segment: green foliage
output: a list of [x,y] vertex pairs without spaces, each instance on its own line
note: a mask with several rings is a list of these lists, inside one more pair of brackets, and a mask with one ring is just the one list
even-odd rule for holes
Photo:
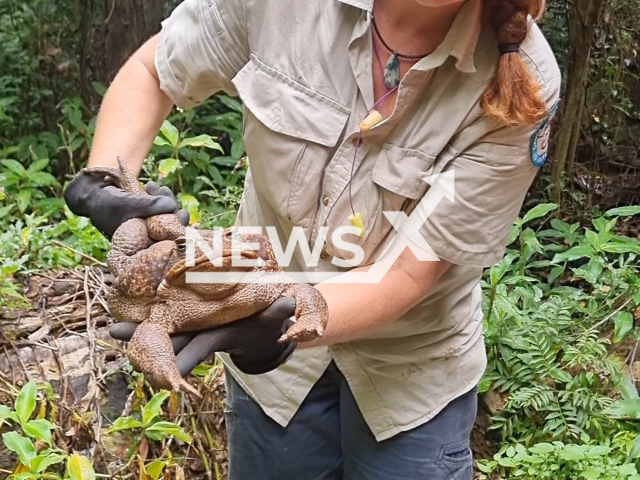
[[35,0],[28,2],[17,2],[10,0],[0,0],[0,94],[0,149],[5,139],[15,138],[45,129],[53,124],[57,105],[62,99],[71,95],[76,80],[75,45],[77,34],[75,23],[77,9],[73,2],[53,2],[46,0]]
[[[69,456],[65,451],[55,447],[52,437],[52,432],[57,428],[54,424],[43,418],[32,418],[37,404],[37,387],[35,382],[31,381],[22,387],[16,398],[13,409],[6,405],[0,405],[0,427],[4,423],[21,428],[22,434],[15,429],[2,434],[2,441],[7,449],[16,454],[19,462],[15,469],[13,478],[23,480],[43,478],[52,479],[61,479],[56,466],[66,461],[67,473],[66,479],[75,480],[94,479],[93,469],[88,459],[77,454]],[[49,390],[51,386],[45,385],[44,389]]]
[[[16,279],[33,271],[75,266],[90,261],[104,262],[109,245],[105,238],[91,225],[88,219],[76,217],[64,205],[61,182],[54,174],[59,169],[72,173],[78,172],[90,149],[96,118],[86,120],[85,108],[80,98],[74,97],[60,103],[57,131],[24,136],[13,145],[0,149],[0,307],[17,307],[25,305]],[[241,104],[236,100],[223,96],[207,101],[197,117],[194,111],[177,113],[164,123],[153,150],[145,164],[145,180],[154,180],[177,191],[179,203],[190,212],[192,221],[206,228],[218,225],[229,226],[235,222],[235,214],[241,198],[245,169],[236,166],[243,156]],[[226,149],[210,135],[203,131],[214,132],[225,142]]]
[[[635,465],[625,466],[626,457],[619,448],[616,457],[610,457],[601,446],[621,431],[635,439],[640,429],[619,421],[640,419],[640,406],[635,389],[620,373],[621,362],[607,352],[607,348],[611,341],[605,332],[613,329],[613,342],[620,342],[629,335],[635,335],[632,310],[640,304],[639,241],[614,233],[618,215],[632,215],[638,212],[637,206],[611,210],[605,216],[593,218],[591,228],[545,216],[558,208],[552,204],[542,204],[528,211],[523,218],[516,221],[510,236],[511,245],[502,261],[487,271],[483,279],[486,335],[489,365],[481,385],[483,390],[494,389],[507,396],[504,408],[493,420],[492,428],[500,430],[503,440],[519,445],[500,452],[492,462],[480,463],[485,473],[500,471],[502,478],[636,478]],[[626,392],[632,399],[614,402],[611,393],[617,389]],[[549,462],[539,455],[543,448],[549,449]],[[580,458],[568,458],[569,452],[582,452]],[[586,471],[588,476],[576,477],[576,473]]]
[[134,439],[133,444],[137,446],[143,436],[155,441],[160,441],[168,438],[173,437],[188,443],[192,443],[192,438],[178,425],[172,422],[161,420],[160,416],[163,404],[169,398],[170,394],[168,391],[161,391],[153,396],[142,409],[138,418],[131,416],[119,417],[109,428],[106,434],[122,431],[131,431],[134,435]]
[[640,476],[637,471],[636,466],[625,461],[625,455],[618,449],[607,444],[602,445],[586,444],[568,444],[558,441],[550,443],[539,443],[527,448],[519,443],[509,446],[505,446],[495,455],[493,460],[478,462],[478,468],[482,473],[480,479],[489,478],[488,474],[499,474],[501,478],[508,479],[591,480],[640,480]]
[[[231,226],[235,221],[235,216],[242,194],[242,184],[244,180],[245,168],[242,164],[245,153],[242,138],[242,105],[236,100],[222,94],[205,104],[204,108],[198,111],[198,115],[193,111],[178,113],[163,123],[161,130],[155,140],[151,155],[143,166],[146,176],[170,187],[173,191],[178,192],[178,198],[182,206],[190,212],[192,223],[198,223],[205,228],[216,226]],[[223,140],[227,147],[223,148],[219,140]],[[217,133],[218,137],[210,136],[211,131]]]

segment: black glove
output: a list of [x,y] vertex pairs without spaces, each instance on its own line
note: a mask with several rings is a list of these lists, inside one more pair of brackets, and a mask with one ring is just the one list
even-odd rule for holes
[[[183,333],[172,336],[172,340],[178,369],[183,377],[191,372],[193,368],[215,352],[227,352],[237,368],[246,374],[255,375],[269,372],[286,362],[290,357],[297,346],[295,342],[279,343],[277,339],[294,323],[290,318],[295,314],[295,298],[285,297],[277,300],[266,309],[252,316],[218,327],[200,332]],[[138,324],[124,322],[113,325],[110,329],[110,335],[117,340],[130,341]]]
[[[144,218],[155,215],[176,212],[177,205],[172,193],[167,187],[161,187],[151,182],[144,187],[149,195],[144,195],[129,193],[105,182],[104,175],[90,174],[80,172],[69,184],[64,192],[65,201],[73,213],[80,216],[88,217],[96,228],[104,235],[110,239],[117,228],[128,219],[135,218]],[[181,222],[185,214],[181,214]]]

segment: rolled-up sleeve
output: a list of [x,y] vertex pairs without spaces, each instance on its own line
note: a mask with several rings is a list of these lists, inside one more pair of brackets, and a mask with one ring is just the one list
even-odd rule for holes
[[248,61],[250,57],[246,31],[246,19],[244,5],[244,0],[184,0],[164,22],[155,58],[155,64],[158,74],[161,88],[179,108],[188,109],[201,103],[210,96],[220,91],[233,95],[236,93],[231,80]]
[[[522,206],[526,193],[538,171],[532,160],[532,140],[545,125],[549,118],[539,124],[515,127],[501,127],[492,131],[463,151],[453,156],[443,171],[453,171],[454,181],[454,202],[443,199],[433,211],[421,228],[421,233],[438,257],[454,264],[479,267],[487,267],[499,261],[503,256],[510,230]],[[559,77],[546,85],[545,94],[551,112],[558,101],[560,81]]]

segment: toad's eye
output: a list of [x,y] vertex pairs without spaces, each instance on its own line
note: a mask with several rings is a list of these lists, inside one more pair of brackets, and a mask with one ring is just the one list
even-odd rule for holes
[[176,249],[179,255],[180,254],[185,254],[186,252],[186,242],[182,240],[177,240],[176,243]]

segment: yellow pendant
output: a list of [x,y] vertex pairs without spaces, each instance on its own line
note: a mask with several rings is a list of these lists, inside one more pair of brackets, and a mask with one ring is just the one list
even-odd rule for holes
[[365,233],[365,229],[361,214],[358,212],[354,214],[353,214],[348,217],[354,227],[360,229],[360,234],[358,236],[363,237]]
[[380,112],[376,110],[374,110],[361,122],[360,127],[361,132],[366,132],[374,126],[379,123],[383,120],[383,118]]

